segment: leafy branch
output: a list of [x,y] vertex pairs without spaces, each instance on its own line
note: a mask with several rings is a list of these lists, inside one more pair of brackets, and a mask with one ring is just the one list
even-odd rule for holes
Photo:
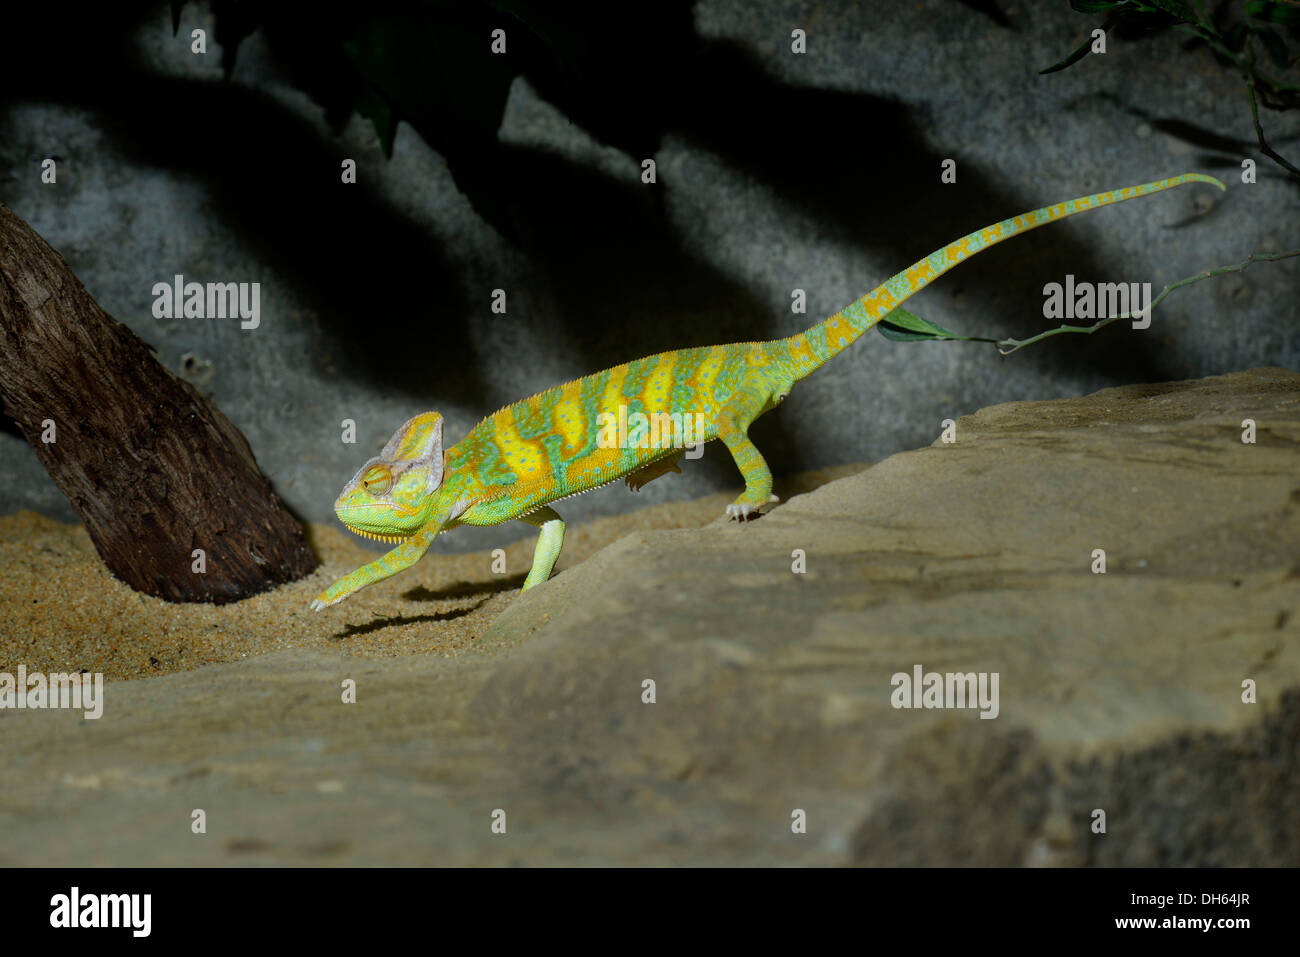
[[[1107,33],[1122,25],[1150,32],[1173,28],[1192,36],[1238,72],[1246,85],[1257,142],[1262,153],[1292,175],[1300,179],[1300,169],[1269,146],[1259,119],[1259,104],[1279,112],[1300,106],[1300,83],[1285,78],[1300,62],[1300,55],[1290,52],[1286,37],[1300,41],[1300,0],[1247,0],[1231,12],[1241,16],[1228,16],[1229,3],[1220,4],[1213,15],[1206,12],[1204,0],[1195,0],[1195,6],[1185,0],[1070,0],[1071,7],[1078,12],[1107,15],[1100,29]],[[1039,73],[1046,74],[1065,69],[1087,56],[1093,42],[1091,37],[1069,55]],[[1260,49],[1280,75],[1263,72],[1256,57]]]
[[1217,276],[1242,271],[1254,263],[1275,261],[1300,256],[1300,248],[1277,253],[1253,253],[1241,262],[1206,271],[1166,285],[1145,310],[1136,313],[1130,312],[1102,319],[1090,326],[1083,327],[1064,325],[1022,340],[1016,339],[1006,339],[998,341],[998,350],[1003,355],[1008,355],[1026,346],[1052,336],[1067,332],[1091,334],[1112,323],[1141,316],[1149,316],[1152,310],[1173,290]]
[[1144,311],[1130,312],[1104,318],[1089,326],[1062,325],[1024,339],[1005,338],[1001,339],[960,335],[922,318],[900,307],[889,313],[876,327],[883,336],[894,341],[935,341],[950,340],[995,343],[1000,354],[1005,356],[1050,337],[1064,333],[1091,334],[1115,322],[1149,315],[1173,290],[1217,276],[1242,271],[1254,263],[1278,261],[1300,256],[1300,248],[1276,253],[1253,253],[1241,262],[1211,269],[1166,285]]
[[[323,4],[319,15],[304,16],[299,3],[253,3],[248,0],[211,0],[215,40],[222,48],[222,69],[231,77],[241,43],[257,30],[290,82],[323,108],[326,121],[339,131],[354,113],[371,121],[383,154],[391,159],[398,127],[404,122],[443,157],[454,182],[480,215],[506,236],[514,235],[502,185],[509,182],[508,151],[497,138],[511,86],[516,77],[526,74],[543,95],[572,118],[591,87],[606,93],[613,85],[580,82],[590,61],[603,55],[605,23],[577,6],[572,10],[541,0],[442,0],[422,3],[387,2],[335,8]],[[173,31],[178,31],[185,0],[171,0]],[[582,125],[598,139],[591,116],[604,117],[608,111],[589,110]],[[497,55],[491,43],[505,44],[508,32],[510,56]]]

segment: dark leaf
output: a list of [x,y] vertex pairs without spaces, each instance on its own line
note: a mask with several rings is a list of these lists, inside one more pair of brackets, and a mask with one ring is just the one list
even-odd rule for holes
[[1282,38],[1271,29],[1264,28],[1256,31],[1256,34],[1275,65],[1280,69],[1287,69],[1290,59],[1286,45]]
[[367,85],[358,100],[356,107],[357,113],[371,120],[385,156],[391,160],[396,129],[399,118],[391,106],[373,86]]
[[889,339],[897,341],[917,341],[962,339],[966,338],[915,315],[902,307],[898,307],[886,315],[876,326],[878,332]]
[[1174,17],[1184,22],[1193,23],[1200,23],[1199,19],[1190,5],[1182,0],[1145,0],[1145,2]]
[[456,184],[478,213],[506,235],[510,230],[502,181],[503,154],[497,135],[517,63],[510,56],[491,53],[491,23],[485,16],[498,16],[483,7],[440,5],[435,14],[413,8],[401,14],[378,14],[360,21],[342,45],[357,70],[391,112],[391,117],[375,103],[369,103],[370,115],[382,140],[387,137],[391,148],[391,134],[398,121],[408,122],[423,140],[442,155]]
[[1224,39],[1225,44],[1233,53],[1238,53],[1243,50],[1246,38],[1249,32],[1249,26],[1244,22],[1238,22],[1227,34]]
[[173,33],[174,37],[178,33],[180,24],[182,9],[184,5],[184,0],[171,0],[171,8],[173,27]]
[[1070,5],[1075,11],[1088,14],[1102,13],[1123,5],[1127,0],[1070,0]]
[[[1048,74],[1062,70],[1072,65],[1088,55],[1094,41],[1091,35],[1075,50],[1068,57],[1045,69],[1040,71],[1040,75]],[[1127,11],[1121,11],[1114,14],[1105,21],[1100,28],[1107,33],[1123,19]]]
[[1272,0],[1251,0],[1245,4],[1244,9],[1249,15],[1258,19],[1281,24],[1300,24],[1300,5],[1276,2]]
[[472,28],[478,25],[441,17],[436,25],[417,13],[406,16],[381,15],[362,22],[343,47],[366,80],[370,82],[402,119],[410,122],[431,145],[445,153],[443,141],[468,131],[493,139],[500,124],[512,76],[506,58],[490,54],[488,34]]

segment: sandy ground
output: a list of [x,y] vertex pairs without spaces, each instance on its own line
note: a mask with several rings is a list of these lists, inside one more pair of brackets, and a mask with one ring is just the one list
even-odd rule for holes
[[[323,566],[307,579],[231,605],[173,604],[136,592],[113,577],[99,559],[84,528],[24,511],[0,519],[0,671],[14,673],[20,663],[30,671],[103,673],[107,679],[132,679],[194,669],[283,649],[327,648],[366,657],[391,657],[411,654],[452,656],[467,651],[517,595],[532,557],[532,537],[506,547],[506,575],[493,574],[490,552],[429,556],[399,576],[364,590],[322,613],[311,612],[307,605],[327,585],[378,555],[341,527],[310,524],[308,536]],[[699,527],[717,519],[735,493],[730,490],[696,500],[665,504],[569,526],[557,573],[633,531]],[[855,465],[804,474],[776,484],[783,499],[866,467]]]

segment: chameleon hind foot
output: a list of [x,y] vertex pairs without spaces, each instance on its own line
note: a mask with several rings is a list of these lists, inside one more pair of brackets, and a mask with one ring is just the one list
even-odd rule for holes
[[[741,522],[752,520],[762,517],[761,505],[740,501],[728,505],[725,511],[726,517],[730,520],[734,519]],[[781,501],[777,495],[771,494],[767,503],[773,503]]]
[[651,463],[625,477],[625,482],[628,488],[635,492],[657,478],[669,473],[682,474],[679,465],[683,453],[679,452]]

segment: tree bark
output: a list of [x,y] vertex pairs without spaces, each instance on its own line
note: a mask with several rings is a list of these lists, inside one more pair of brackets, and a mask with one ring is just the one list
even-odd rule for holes
[[[231,602],[303,577],[318,565],[300,526],[276,496],[259,469],[246,439],[212,403],[157,361],[150,346],[100,308],[58,254],[22,220],[0,202],[0,402],[81,517],[101,558],[115,576],[139,591],[172,601]],[[206,570],[197,571],[199,549]]]

